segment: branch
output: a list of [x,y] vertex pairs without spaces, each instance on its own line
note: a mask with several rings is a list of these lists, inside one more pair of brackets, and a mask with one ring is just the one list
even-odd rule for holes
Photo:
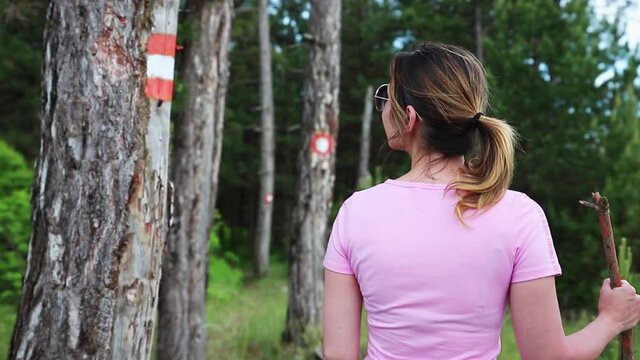
[[581,200],[580,199],[579,204],[588,208],[594,209],[597,213],[599,210],[598,206],[590,202]]
[[[579,201],[580,204],[586,207],[594,209],[597,213],[600,226],[605,258],[609,272],[610,284],[612,288],[621,287],[621,277],[616,254],[614,237],[610,217],[610,211],[608,199],[597,192],[592,193],[593,203],[585,201]],[[620,360],[634,360],[632,340],[633,340],[632,330],[628,330],[620,333]]]

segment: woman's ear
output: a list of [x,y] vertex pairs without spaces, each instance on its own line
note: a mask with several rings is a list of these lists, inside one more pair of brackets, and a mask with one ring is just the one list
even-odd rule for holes
[[417,131],[417,124],[420,120],[420,118],[413,106],[410,105],[406,107],[405,113],[407,117],[407,125],[406,123],[405,133],[413,133],[416,129]]

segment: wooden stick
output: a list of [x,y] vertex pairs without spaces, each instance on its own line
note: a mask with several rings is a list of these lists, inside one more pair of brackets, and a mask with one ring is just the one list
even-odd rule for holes
[[[609,274],[611,288],[620,287],[622,279],[620,273],[616,253],[614,237],[610,217],[610,212],[608,199],[597,192],[592,193],[593,203],[582,201],[578,202],[584,206],[595,210],[597,214],[601,230],[601,234],[604,248],[604,252]],[[633,335],[631,329],[621,333],[619,338],[620,350],[620,360],[634,360],[633,345]]]

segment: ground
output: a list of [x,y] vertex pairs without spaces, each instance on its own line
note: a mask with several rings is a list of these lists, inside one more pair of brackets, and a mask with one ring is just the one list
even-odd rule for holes
[[[280,346],[280,337],[285,323],[287,296],[287,288],[286,265],[274,263],[270,276],[257,281],[242,282],[240,272],[229,268],[224,264],[213,263],[213,270],[217,270],[218,277],[212,273],[207,310],[209,342],[208,346],[209,358],[219,360],[288,360],[293,358],[292,350]],[[0,305],[0,359],[6,359],[16,311],[15,306]],[[502,352],[499,359],[504,360],[520,359],[508,315],[502,333]],[[585,315],[583,320],[575,321],[565,326],[567,334],[575,331],[588,321],[589,316]],[[618,359],[614,354],[615,348],[611,346],[600,359]],[[362,350],[366,349],[366,328],[363,333]],[[637,340],[635,349],[640,349]]]

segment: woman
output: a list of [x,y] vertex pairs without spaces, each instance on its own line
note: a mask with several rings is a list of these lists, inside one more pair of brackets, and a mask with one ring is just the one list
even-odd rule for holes
[[367,359],[495,359],[501,350],[499,336],[508,302],[520,353],[524,359],[595,359],[617,334],[636,325],[640,317],[640,297],[628,283],[611,290],[607,279],[602,286],[596,319],[579,332],[565,337],[558,307],[554,277],[561,274],[546,218],[541,208],[523,193],[507,190],[512,178],[516,133],[506,122],[484,115],[487,105],[487,85],[484,69],[472,54],[462,48],[435,43],[424,43],[414,52],[397,54],[392,60],[390,84],[379,87],[375,96],[390,148],[408,153],[411,158],[411,170],[401,177],[354,194],[343,204],[334,223],[325,258],[324,333],[324,359],[358,359],[362,302],[366,307],[369,336]]

